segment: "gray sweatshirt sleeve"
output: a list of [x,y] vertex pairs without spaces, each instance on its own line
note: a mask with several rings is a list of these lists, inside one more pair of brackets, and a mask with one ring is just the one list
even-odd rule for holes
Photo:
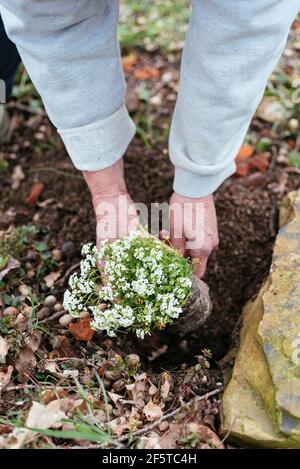
[[234,160],[243,141],[252,117],[262,97],[268,78],[276,64],[284,48],[291,24],[300,9],[300,0],[192,0],[193,12],[184,49],[181,70],[181,83],[170,134],[169,147],[170,157],[175,167],[174,190],[183,196],[202,197],[212,193],[229,176],[235,172],[235,164]]
[[0,0],[0,10],[7,33],[18,49],[25,66],[33,82],[40,94],[50,118],[57,128],[77,169],[92,171],[108,167],[121,158],[135,133],[135,126],[129,116],[125,106],[125,87],[117,35],[119,4],[118,0],[77,0],[73,2],[66,0]]
[[[202,197],[212,193],[235,169],[234,159],[243,140],[253,114],[262,96],[268,78],[283,50],[290,26],[300,8],[300,0],[192,0],[193,11],[182,60],[180,89],[172,123],[169,142],[170,157],[175,167],[174,190],[183,196]],[[117,40],[118,0],[77,0],[71,4],[66,0],[0,0],[0,10],[9,36],[16,44],[26,67],[34,83],[41,95],[50,118],[57,128],[76,167],[81,170],[93,171],[109,166],[122,156],[134,135],[135,127],[124,106],[125,85]]]

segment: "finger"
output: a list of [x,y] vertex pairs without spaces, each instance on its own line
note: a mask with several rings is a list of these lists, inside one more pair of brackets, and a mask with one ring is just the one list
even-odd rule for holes
[[207,265],[208,257],[199,257],[193,259],[194,261],[193,265],[194,275],[198,277],[198,278],[202,278],[204,276],[206,269]]
[[176,248],[183,257],[185,254],[185,238],[175,238],[171,236],[170,238],[170,242],[172,246]]
[[183,227],[182,223],[181,218],[176,216],[176,215],[177,214],[170,210],[170,244],[178,250],[180,254],[184,256],[185,255],[186,247],[186,241],[185,237],[183,233]]
[[160,240],[166,244],[170,244],[170,235],[169,231],[165,230],[160,230],[159,235],[160,236],[158,236]]

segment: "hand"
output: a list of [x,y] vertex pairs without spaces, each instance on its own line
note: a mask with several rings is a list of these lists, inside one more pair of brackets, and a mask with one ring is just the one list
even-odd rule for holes
[[133,201],[128,193],[124,178],[123,161],[122,159],[108,168],[93,172],[83,172],[84,177],[91,192],[94,210],[96,215],[97,225],[97,247],[100,248],[103,240],[107,239],[111,242],[124,236],[126,236],[137,228],[139,224],[139,219]]
[[181,196],[174,192],[170,201],[170,239],[173,246],[177,248],[182,255],[190,257],[195,262],[194,272],[200,278],[204,276],[208,259],[213,249],[217,247],[219,242],[218,235],[217,221],[213,195],[202,198],[192,198]]

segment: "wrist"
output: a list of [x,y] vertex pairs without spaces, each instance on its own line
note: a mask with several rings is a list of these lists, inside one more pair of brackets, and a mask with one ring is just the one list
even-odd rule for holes
[[97,171],[90,172],[88,171],[83,171],[83,175],[91,193],[93,200],[94,201],[109,197],[113,197],[117,195],[126,194],[127,190],[125,181],[124,176],[124,170],[123,159],[120,159],[110,167]]
[[203,202],[211,200],[215,199],[214,198],[213,194],[210,194],[206,196],[202,197],[192,197],[184,196],[174,191],[172,197],[172,201],[175,200],[177,200],[183,202],[187,202],[191,203],[196,202]]

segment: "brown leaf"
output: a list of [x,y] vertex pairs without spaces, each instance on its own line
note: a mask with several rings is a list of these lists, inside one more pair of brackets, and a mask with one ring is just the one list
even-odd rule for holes
[[36,352],[38,349],[41,343],[42,337],[42,333],[38,330],[34,330],[28,334],[25,339],[25,344],[32,352]]
[[[33,402],[26,420],[25,426],[31,428],[39,428],[43,429],[54,428],[58,428],[62,426],[61,420],[67,418],[66,414],[60,409],[60,400],[55,400],[46,405],[44,405],[34,401]],[[11,449],[18,449],[24,447],[24,445],[32,441],[36,437],[37,433],[27,429],[28,428],[15,428],[11,434],[5,439],[4,448]]]
[[238,156],[237,154],[236,160],[239,161],[249,158],[253,153],[254,152],[254,148],[252,145],[246,144],[244,145],[243,145],[239,151]]
[[266,171],[268,169],[269,165],[269,154],[267,153],[260,153],[262,154],[258,154],[251,157],[248,164],[250,169],[258,170],[262,172]]
[[22,167],[19,165],[18,165],[14,167],[11,178],[12,182],[11,187],[13,190],[17,190],[20,186],[22,180],[24,180],[25,176],[23,172]]
[[250,171],[250,168],[248,162],[239,162],[238,161],[236,170],[235,175],[239,177],[244,177],[248,175]]
[[75,323],[71,323],[68,327],[73,336],[78,340],[88,341],[91,340],[94,335],[95,332],[90,326],[92,319],[87,317],[82,319]]
[[71,346],[66,336],[62,335],[64,336],[60,336],[56,337],[56,339],[55,350],[60,358],[76,357],[76,355]]
[[39,197],[42,193],[45,187],[46,186],[42,183],[39,182],[32,185],[31,191],[29,195],[26,199],[25,202],[29,205],[34,205],[37,201]]
[[169,428],[160,438],[160,447],[163,449],[175,449],[177,446],[177,444],[180,439],[182,435],[182,423],[172,422],[169,427]]
[[131,53],[127,55],[122,57],[122,61],[124,72],[130,72],[137,61],[137,57],[135,53]]
[[28,379],[31,371],[35,368],[36,364],[36,360],[34,354],[34,352],[29,347],[25,347],[25,348],[21,350],[16,360],[15,367],[18,372],[18,378],[19,382],[26,382]]
[[154,404],[152,400],[150,400],[147,405],[143,408],[143,412],[147,419],[147,420],[151,422],[156,420],[162,417],[163,413],[163,412],[160,406],[156,404]]
[[43,278],[45,282],[47,287],[50,288],[51,288],[61,275],[61,272],[52,272]]
[[9,257],[8,263],[7,263],[5,268],[0,271],[0,280],[1,280],[12,270],[16,269],[20,267],[20,262],[12,257]]
[[171,385],[170,375],[166,372],[165,371],[162,375],[162,380],[160,389],[162,398],[165,399],[168,397],[170,391]]
[[158,78],[160,76],[160,72],[159,70],[152,67],[146,66],[145,67],[135,70],[134,74],[134,78],[137,80],[149,80]]
[[7,340],[1,336],[0,337],[0,363],[5,363],[6,360],[6,356],[8,352],[9,348],[9,344]]
[[1,393],[8,384],[10,383],[13,370],[13,366],[9,365],[6,371],[0,371],[0,396],[1,394]]

